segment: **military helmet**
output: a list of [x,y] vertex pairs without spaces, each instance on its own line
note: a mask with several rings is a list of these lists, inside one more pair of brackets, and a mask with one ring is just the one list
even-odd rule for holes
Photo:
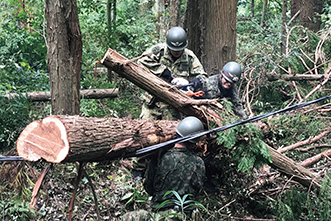
[[[204,130],[204,127],[201,121],[197,118],[193,116],[189,116],[182,120],[176,128],[176,132],[182,137]],[[201,138],[199,137],[194,139],[188,140],[192,143],[196,143],[199,142]]]
[[238,81],[240,79],[241,75],[241,68],[239,64],[236,62],[233,61],[229,62],[223,67],[221,71],[221,75],[228,81],[232,83],[234,83]]
[[168,32],[166,38],[166,44],[168,48],[174,51],[180,51],[186,48],[188,44],[187,40],[187,36],[186,33],[183,28],[179,27],[172,27]]

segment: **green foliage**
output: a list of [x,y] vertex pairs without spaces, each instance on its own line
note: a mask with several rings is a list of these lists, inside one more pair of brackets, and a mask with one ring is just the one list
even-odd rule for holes
[[182,197],[175,191],[167,191],[164,195],[164,197],[168,196],[169,194],[173,194],[176,198],[177,199],[166,200],[160,204],[157,208],[158,209],[159,209],[168,204],[174,204],[179,207],[180,211],[180,213],[172,213],[164,215],[161,219],[166,217],[173,216],[179,217],[183,219],[184,220],[186,220],[186,216],[185,211],[189,209],[190,210],[192,210],[192,208],[199,207],[207,211],[207,210],[202,204],[198,202],[193,200],[187,199],[190,196],[192,196],[192,194],[186,194]]
[[0,216],[3,221],[28,221],[32,219],[35,215],[35,212],[29,208],[29,202],[25,201],[21,201],[14,198],[9,199],[1,197],[0,204],[0,212],[1,210]]
[[127,206],[129,206],[133,204],[141,203],[142,204],[146,204],[146,203],[148,199],[148,195],[144,192],[143,193],[140,189],[132,187],[129,187],[130,191],[130,192],[127,193],[120,199],[127,202],[124,204]]
[[5,97],[0,95],[0,152],[4,152],[8,150],[13,147],[20,133],[29,122],[30,124],[30,114],[32,113],[31,108],[31,103],[22,95],[14,99],[9,100]]
[[3,20],[1,21],[0,36],[0,79],[5,83],[12,86],[6,90],[18,90],[22,92],[25,91],[44,90],[49,88],[48,83],[48,78],[46,60],[47,51],[45,41],[42,35],[43,14],[33,14],[36,13],[40,13],[40,7],[42,12],[43,4],[37,1],[32,1],[26,4],[25,10],[13,11],[19,7],[19,1],[3,1],[1,4],[6,11],[3,14]]
[[[287,146],[296,142],[302,141],[308,139],[309,137],[313,137],[322,132],[328,126],[322,121],[316,120],[316,114],[312,113],[313,114],[304,114],[296,113],[295,115],[291,114],[284,114],[268,119],[263,119],[269,126],[270,124],[270,129],[269,133],[266,133],[265,136],[270,142],[276,146]],[[295,158],[295,156],[291,156]]]
[[258,167],[271,161],[271,157],[268,150],[263,141],[263,136],[261,131],[253,124],[245,124],[230,128],[226,131],[218,132],[218,139],[217,137],[218,144],[222,144],[226,147],[230,149],[233,157],[232,160],[238,164],[238,169],[244,172],[249,172],[254,167]]
[[277,202],[274,203],[273,208],[273,212],[277,219],[277,220],[288,221],[304,220],[315,221],[326,221],[330,220],[331,212],[331,198],[330,194],[331,188],[331,178],[329,174],[327,174],[321,183],[321,189],[312,191],[308,192],[304,189],[300,189],[296,188],[283,192],[278,198]]

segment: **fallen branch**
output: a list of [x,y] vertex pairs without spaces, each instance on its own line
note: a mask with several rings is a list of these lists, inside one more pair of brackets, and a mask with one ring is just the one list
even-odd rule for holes
[[321,153],[307,159],[299,163],[301,165],[305,167],[307,167],[315,163],[316,163],[324,157],[325,157],[329,158],[327,157],[331,156],[331,150],[326,150]]
[[290,150],[297,148],[297,147],[309,144],[316,142],[316,141],[321,139],[331,132],[331,128],[330,126],[327,130],[314,137],[311,137],[303,141],[299,142],[296,143],[283,148],[279,148],[278,151],[278,152],[283,153]]
[[[80,90],[80,98],[89,99],[93,99],[112,98],[116,98],[118,95],[118,91],[117,87],[112,89],[94,89]],[[27,99],[31,99],[31,101],[50,101],[51,97],[51,93],[48,91],[40,91],[36,92],[30,92],[22,93],[23,96],[27,97]],[[9,99],[12,99],[20,96],[20,94],[16,93],[8,93],[4,95]]]

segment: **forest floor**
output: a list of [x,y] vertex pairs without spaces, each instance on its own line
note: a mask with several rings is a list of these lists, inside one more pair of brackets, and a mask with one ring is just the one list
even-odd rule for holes
[[[218,159],[216,158],[206,165],[210,173],[209,181],[199,195],[197,201],[203,205],[207,210],[200,210],[204,220],[252,220],[257,219],[270,220],[274,220],[269,195],[275,195],[280,194],[284,190],[290,188],[290,183],[285,184],[283,178],[280,178],[278,172],[263,172],[263,170],[255,170],[249,175],[239,172],[235,165],[232,165],[228,159]],[[131,171],[125,167],[125,161],[110,161],[112,162],[92,163],[85,164],[84,169],[89,177],[83,176],[79,184],[75,198],[71,220],[120,220],[122,215],[128,212],[143,209],[149,211],[150,198],[143,188],[142,182],[135,182]],[[44,179],[38,199],[37,204],[38,210],[35,216],[29,220],[46,220],[63,221],[68,220],[70,203],[74,192],[77,175],[77,169],[75,164],[71,163],[53,165]],[[40,172],[46,167],[47,163],[43,162],[29,163],[27,174],[35,169]],[[99,219],[93,194],[94,190],[96,195],[99,213]],[[212,164],[216,164],[223,167],[213,167]],[[39,176],[35,176],[34,181]]]

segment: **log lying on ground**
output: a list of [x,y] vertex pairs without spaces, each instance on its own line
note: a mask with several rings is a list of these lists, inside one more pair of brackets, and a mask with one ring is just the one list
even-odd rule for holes
[[267,145],[269,152],[271,155],[272,159],[272,163],[269,163],[271,167],[278,170],[283,173],[290,176],[289,178],[294,180],[307,187],[320,187],[319,183],[318,182],[320,178],[304,167],[293,160],[289,158],[278,152],[278,151]]
[[[116,98],[118,95],[118,88],[115,88],[111,89],[92,89],[80,90],[80,98],[89,99],[93,99],[112,98]],[[25,96],[33,101],[50,101],[51,97],[51,95],[49,91],[39,91],[37,92],[31,92],[23,93],[21,94]],[[8,99],[12,99],[16,97],[21,96],[17,93],[9,93],[4,96],[8,98]]]
[[[17,141],[17,151],[20,156],[29,161],[36,161],[42,158],[49,162],[57,163],[64,162],[73,162],[77,161],[86,162],[92,162],[108,160],[119,159],[138,149],[167,141],[176,137],[175,128],[179,123],[176,121],[148,121],[144,120],[121,118],[89,118],[77,116],[50,116],[45,118],[31,123],[24,129]],[[272,160],[271,166],[290,176],[303,185],[308,187],[312,184],[317,187],[317,177],[307,169],[270,147],[268,147]],[[212,140],[208,149],[217,147],[215,140]]]
[[19,155],[25,159],[31,161],[36,161],[42,158],[49,162],[57,163],[64,162],[73,162],[77,161],[86,162],[92,162],[115,159],[141,148],[164,142],[175,138],[176,134],[174,128],[178,125],[178,121],[151,121],[122,118],[89,118],[77,116],[50,116],[40,120],[32,122],[26,127],[18,138],[16,147]]

